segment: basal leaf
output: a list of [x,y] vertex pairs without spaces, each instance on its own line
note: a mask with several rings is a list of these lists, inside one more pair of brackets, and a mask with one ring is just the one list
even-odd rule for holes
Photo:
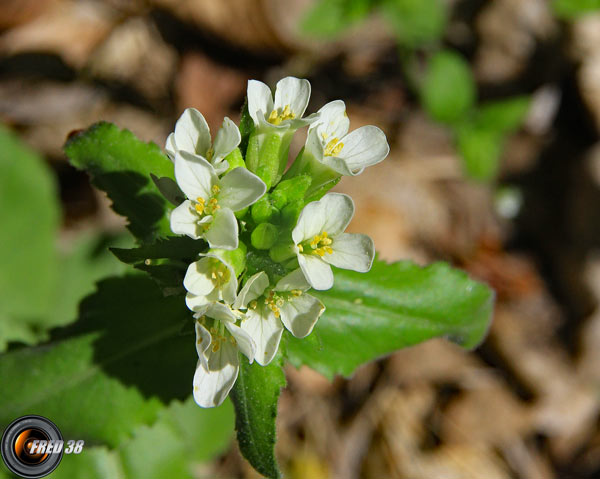
[[218,408],[204,409],[198,407],[191,397],[184,402],[175,401],[160,412],[157,421],[151,426],[140,426],[133,433],[132,437],[124,441],[114,451],[102,446],[85,446],[82,453],[78,455],[64,455],[60,466],[50,475],[48,479],[69,479],[73,478],[100,479],[110,478],[119,479],[163,479],[167,477],[193,477],[193,468],[198,464],[208,460],[224,450],[231,440],[233,424],[233,410],[229,401]]
[[140,240],[147,241],[171,234],[167,217],[168,205],[150,176],[173,178],[173,164],[160,150],[157,145],[140,141],[129,130],[121,130],[111,123],[101,122],[71,137],[65,145],[65,152],[74,166],[89,173],[94,185],[106,192],[113,202],[113,208],[117,213],[127,217],[129,221],[128,229]]
[[464,272],[450,268],[447,264],[437,263],[424,268],[409,262],[401,262],[390,264],[376,260],[370,272],[365,274],[336,269],[334,287],[326,291],[310,293],[320,298],[327,308],[311,335],[303,339],[297,339],[289,335],[286,344],[287,358],[296,366],[306,365],[330,377],[338,374],[349,376],[359,365],[406,347],[436,337],[445,337],[468,348],[476,347],[485,337],[491,318],[494,294],[488,287],[469,278]]
[[[161,408],[175,398],[186,398],[191,392],[191,380],[197,360],[189,312],[180,297],[166,298],[152,280],[143,275],[108,279],[99,283],[97,292],[84,300],[80,307],[79,321],[71,326],[55,332],[51,341],[38,347],[16,349],[0,356],[0,376],[2,383],[0,390],[0,428],[17,417],[27,414],[42,414],[59,424],[64,435],[115,446],[127,437],[140,424],[152,424]],[[190,335],[182,335],[181,331],[186,322],[190,325]]]
[[274,452],[275,438],[276,433],[275,424],[277,412],[277,403],[281,389],[286,383],[285,376],[279,361],[274,360],[267,366],[263,367],[256,363],[249,364],[245,357],[241,357],[239,374],[235,385],[230,394],[234,405],[236,416],[236,430],[240,450],[244,456],[256,470],[268,478],[279,478],[280,474]]

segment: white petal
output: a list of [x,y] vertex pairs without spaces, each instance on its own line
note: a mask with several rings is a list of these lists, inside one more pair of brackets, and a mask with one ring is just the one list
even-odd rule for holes
[[215,164],[219,162],[239,145],[241,140],[241,136],[238,127],[232,120],[225,116],[222,126],[217,133],[213,146],[213,156],[211,162]]
[[[281,112],[288,104],[296,118],[301,118],[305,111],[309,101],[311,90],[310,82],[305,79],[300,79],[293,77],[287,77],[280,80],[276,85],[274,107]],[[270,111],[265,114],[270,114]]]
[[262,271],[255,274],[246,281],[235,301],[233,305],[234,309],[246,308],[249,302],[255,299],[264,293],[265,289],[269,286],[269,279],[267,274],[263,271]]
[[189,309],[195,312],[201,312],[205,309],[207,305],[212,303],[213,300],[216,301],[219,295],[216,291],[212,290],[214,291],[207,295],[197,295],[187,292],[185,300],[186,304]]
[[315,255],[309,255],[299,254],[298,257],[299,264],[306,279],[312,287],[318,290],[326,290],[331,288],[334,282],[333,273],[330,266],[319,257]]
[[207,368],[203,367],[200,361],[194,374],[193,385],[193,393],[194,399],[199,406],[204,407],[215,407],[220,405],[226,398],[234,384],[237,378],[239,367],[239,359],[237,347],[229,343],[223,343],[217,352],[208,351]]
[[212,186],[218,183],[218,177],[212,166],[202,157],[188,153],[184,151],[178,151],[175,157],[175,175],[177,183],[189,199],[195,200],[200,197],[206,200],[212,196]]
[[370,270],[374,257],[374,245],[372,240],[369,236],[362,234],[357,234],[343,233],[333,239],[331,246],[333,253],[324,255],[321,259],[335,266],[340,268],[353,270],[359,272],[366,272]]
[[260,365],[264,366],[270,363],[277,351],[283,331],[280,321],[274,315],[271,311],[264,307],[260,307],[255,310],[249,309],[245,318],[241,323],[241,327],[254,341],[256,345],[256,350],[255,359]]
[[[344,159],[338,157],[328,156],[323,156],[321,162],[341,175],[350,176],[356,176],[359,172],[351,170]],[[362,169],[359,171],[362,172]]]
[[239,232],[238,228],[238,224],[234,214],[229,208],[220,208],[213,216],[213,220],[209,227],[204,234],[204,237],[209,244],[211,248],[219,248],[229,250],[235,250],[238,246],[238,236]]
[[318,112],[320,116],[319,120],[311,125],[310,130],[317,129],[320,139],[325,145],[331,140],[335,138],[340,139],[346,135],[348,131],[350,122],[348,117],[346,114],[346,108],[344,102],[341,100],[335,100],[323,106]]
[[208,349],[211,345],[212,339],[210,332],[197,320],[195,325],[196,339],[196,346],[197,352],[199,359],[204,367],[208,368],[207,359],[205,354]]
[[258,177],[245,168],[239,167],[229,172],[222,178],[220,183],[221,191],[218,195],[219,204],[228,208],[234,211],[238,211],[254,203],[263,196],[266,191],[266,184]]
[[296,269],[285,276],[279,280],[274,289],[277,291],[284,291],[299,290],[303,291],[308,290],[310,286],[305,277],[301,269]]
[[208,317],[227,323],[234,323],[238,319],[234,313],[229,307],[222,303],[212,303],[208,305],[204,309],[202,314],[206,315]]
[[358,128],[343,138],[342,141],[344,145],[338,156],[345,161],[349,169],[356,173],[364,168],[378,163],[384,160],[389,152],[389,146],[387,142],[386,137],[382,130],[374,126],[369,125]]
[[174,161],[175,156],[177,149],[175,142],[175,134],[171,132],[167,138],[165,145],[165,150],[171,161]]
[[188,266],[183,282],[185,289],[193,294],[205,296],[210,293],[216,288],[211,277],[213,271],[214,259],[210,257],[204,257]]
[[207,122],[201,113],[197,110],[193,108],[188,108],[183,113],[176,123],[173,142],[176,151],[181,150],[194,154],[205,156],[207,151],[210,147],[210,131]]
[[245,331],[238,326],[232,323],[225,323],[226,328],[234,338],[240,351],[249,359],[250,363],[254,361],[256,353],[256,344],[251,336]]
[[271,91],[267,85],[257,80],[250,80],[248,83],[247,93],[248,103],[248,111],[256,126],[259,126],[259,115],[264,119],[264,115],[269,115],[273,109],[273,100]]
[[186,235],[194,239],[199,239],[202,235],[202,228],[199,227],[198,222],[198,217],[194,210],[191,201],[186,200],[173,210],[170,215],[170,227],[173,233]]
[[310,129],[307,135],[307,139],[305,143],[305,151],[316,158],[318,161],[322,161],[324,154],[324,148],[319,133],[318,129]]
[[334,236],[344,231],[352,218],[354,213],[354,205],[352,199],[347,195],[339,193],[328,193],[321,200],[309,203],[305,206],[300,215],[297,224],[292,232],[293,241],[297,244],[301,242],[312,238],[316,235],[320,234],[325,231],[330,236]]
[[295,337],[302,338],[311,333],[314,326],[321,315],[325,311],[325,306],[316,298],[308,294],[303,294],[300,296],[291,298],[288,302],[287,300],[284,305],[280,307],[281,320],[285,326]]

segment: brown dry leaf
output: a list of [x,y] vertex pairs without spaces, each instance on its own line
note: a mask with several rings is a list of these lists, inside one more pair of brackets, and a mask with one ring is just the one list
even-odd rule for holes
[[82,67],[87,61],[94,48],[107,36],[116,20],[115,12],[100,2],[85,0],[81,1],[71,0],[61,0],[56,3],[45,13],[30,22],[14,28],[8,31],[0,36],[0,52],[9,55],[28,52],[45,52],[54,53],[62,57],[66,63],[78,68]]
[[548,2],[541,0],[497,0],[488,3],[477,19],[477,29],[480,41],[474,68],[476,76],[480,81],[496,83],[509,80],[520,73],[527,64],[527,60],[532,55],[537,39],[547,38],[556,32],[556,26]]
[[176,82],[177,103],[179,112],[189,107],[195,107],[204,115],[211,129],[215,131],[221,126],[224,116],[232,116],[232,106],[238,102],[245,94],[247,79],[246,73],[215,62],[208,57],[198,52],[191,52],[183,55]]
[[174,72],[177,59],[176,51],[162,40],[159,33],[153,25],[146,19],[137,17],[127,21],[114,29],[109,36],[92,55],[89,62],[89,66],[92,73],[99,78],[126,83],[133,85],[149,99],[162,98],[167,96],[170,83]]
[[28,22],[42,14],[58,0],[3,0],[0,4],[0,30],[8,29]]

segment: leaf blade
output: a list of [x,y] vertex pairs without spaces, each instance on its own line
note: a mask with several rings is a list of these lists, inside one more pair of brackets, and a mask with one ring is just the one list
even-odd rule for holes
[[300,340],[287,335],[286,350],[288,359],[296,366],[306,365],[331,378],[337,374],[350,376],[359,365],[386,355],[394,351],[434,337],[448,337],[468,348],[475,347],[485,336],[491,317],[494,295],[488,287],[469,279],[464,272],[454,270],[444,263],[436,263],[425,268],[406,262],[390,264],[376,260],[371,271],[365,274],[336,269],[335,285],[331,290],[311,293],[320,298],[327,308],[311,335]]
[[258,472],[269,478],[277,478],[281,477],[274,452],[275,440],[275,420],[277,413],[277,403],[281,388],[286,384],[285,376],[280,363],[276,358],[267,366],[261,366],[256,363],[250,364],[242,357],[241,361],[239,374],[235,385],[230,394],[234,405],[236,416],[236,429],[239,446],[243,455]]
[[93,184],[107,193],[113,202],[114,211],[128,218],[129,222],[128,228],[139,240],[148,241],[170,234],[167,203],[150,175],[153,174],[158,177],[174,178],[173,164],[160,150],[157,145],[140,141],[129,130],[121,130],[114,125],[106,122],[100,122],[68,139],[65,145],[65,152],[74,166],[89,173]]

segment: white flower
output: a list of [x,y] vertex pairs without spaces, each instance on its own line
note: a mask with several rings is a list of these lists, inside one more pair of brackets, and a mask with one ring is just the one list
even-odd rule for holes
[[196,320],[196,347],[199,358],[193,380],[193,395],[196,403],[202,407],[215,407],[220,405],[228,395],[237,378],[239,367],[239,358],[238,349],[253,363],[256,349],[253,339],[235,323],[238,318],[226,305],[219,303],[212,303],[197,310],[195,316]]
[[249,80],[247,89],[248,111],[254,122],[256,128],[284,130],[290,128],[295,130],[311,122],[317,117],[313,115],[307,118],[302,119],[310,97],[311,87],[308,80],[291,77],[286,77],[277,82],[274,101],[270,88],[262,82],[254,80]]
[[282,323],[295,337],[302,338],[310,334],[315,324],[325,309],[324,305],[316,298],[304,292],[310,288],[301,270],[297,269],[284,277],[273,288],[269,288],[269,278],[265,272],[259,272],[249,278],[237,297],[233,306],[236,310],[247,309],[242,320],[240,327],[252,338],[256,345],[255,361],[264,366],[270,363],[277,351],[283,331]]
[[165,149],[169,157],[174,161],[177,152],[182,151],[203,157],[211,163],[219,175],[225,172],[230,165],[223,159],[238,146],[241,140],[241,136],[237,125],[226,116],[215,138],[214,143],[211,147],[210,129],[203,115],[197,110],[193,108],[187,108],[176,123],[174,132],[169,135],[166,141]]
[[384,160],[389,152],[389,147],[384,133],[378,127],[369,125],[360,127],[348,134],[349,126],[349,120],[346,114],[344,101],[338,100],[327,104],[318,111],[319,119],[310,126],[305,148],[316,160],[334,170],[339,174],[354,176],[362,173],[365,167],[374,165]]
[[371,267],[374,256],[374,243],[368,235],[344,233],[354,214],[354,205],[352,200],[348,195],[337,193],[329,193],[319,201],[308,203],[302,211],[292,234],[300,267],[310,285],[317,290],[325,290],[333,287],[333,274],[330,265],[360,272],[367,272]]
[[186,303],[191,310],[195,310],[197,308],[216,301],[223,301],[229,304],[233,303],[235,299],[238,285],[236,275],[232,266],[227,263],[214,252],[200,255],[201,259],[189,265],[183,283],[185,288],[188,292],[186,296]]
[[188,199],[172,211],[170,219],[171,230],[177,234],[184,234],[194,239],[204,238],[212,248],[234,249],[238,248],[238,226],[234,213],[256,202],[266,192],[266,186],[262,180],[243,167],[235,168],[220,179],[214,169],[205,159],[183,151],[178,151],[175,156],[175,176],[178,184]]

